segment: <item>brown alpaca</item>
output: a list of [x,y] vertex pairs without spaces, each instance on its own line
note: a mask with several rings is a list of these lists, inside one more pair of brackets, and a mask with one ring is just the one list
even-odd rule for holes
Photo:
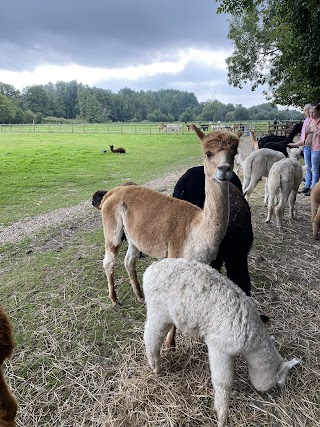
[[237,152],[239,137],[229,132],[216,131],[206,135],[193,125],[194,130],[200,139],[204,158],[206,200],[203,210],[192,204],[155,191],[147,188],[134,185],[124,186],[119,186],[106,193],[101,202],[97,205],[101,210],[105,241],[105,255],[103,263],[108,282],[109,292],[109,297],[113,305],[118,304],[114,280],[114,267],[124,233],[128,242],[128,248],[124,263],[129,276],[132,287],[138,301],[143,303],[143,296],[136,272],[136,263],[141,252],[157,258],[176,258],[180,257],[198,260],[205,263],[209,263],[216,258],[218,248],[225,234],[228,223],[229,211],[228,182],[232,174],[234,158]]
[[108,146],[110,147],[111,152],[116,153],[126,153],[125,149],[121,147],[120,147],[116,149],[115,150],[113,145]]
[[8,317],[0,305],[0,427],[16,427],[15,418],[18,406],[15,398],[12,394],[8,386],[3,374],[3,363],[5,359],[11,356],[13,349],[13,335],[11,326]]
[[259,148],[258,141],[256,139],[255,135],[254,130],[250,130],[249,133],[250,133],[250,137],[252,145],[252,149],[254,150],[258,150]]
[[320,180],[319,180],[312,189],[310,197],[311,199],[311,209],[312,215],[311,219],[312,221],[313,237],[316,241],[318,238],[318,233],[320,226]]

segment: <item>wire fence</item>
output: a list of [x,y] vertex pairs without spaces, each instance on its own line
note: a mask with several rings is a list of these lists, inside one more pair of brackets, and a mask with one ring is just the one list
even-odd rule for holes
[[[67,123],[41,124],[0,124],[0,133],[60,133],[91,134],[168,134],[185,134],[191,131],[190,125],[183,123],[118,123],[96,124],[71,124]],[[195,124],[205,132],[215,130],[227,130],[234,131],[241,129],[245,136],[249,136],[249,130],[254,129],[256,136],[264,135],[272,132],[272,128],[276,132],[275,128],[269,121],[244,121],[242,122],[198,123]],[[296,121],[289,122],[284,126],[290,130]]]

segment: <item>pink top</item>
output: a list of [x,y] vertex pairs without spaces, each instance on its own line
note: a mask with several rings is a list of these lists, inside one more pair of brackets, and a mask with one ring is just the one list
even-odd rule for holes
[[[313,138],[311,147],[312,151],[320,151],[320,118],[315,126],[314,125],[315,130],[313,133]],[[308,126],[312,119],[313,118],[306,118],[304,121],[303,126],[301,132],[301,140],[298,142],[293,145],[295,146],[303,146],[306,138],[306,131]]]
[[308,117],[304,120],[301,132],[301,139],[296,144],[295,142],[295,146],[303,146],[306,138],[306,130],[308,126],[308,125],[312,119],[313,118]]
[[320,119],[319,119],[316,125],[317,126],[314,126],[315,129],[313,133],[312,147],[312,151],[320,151]]

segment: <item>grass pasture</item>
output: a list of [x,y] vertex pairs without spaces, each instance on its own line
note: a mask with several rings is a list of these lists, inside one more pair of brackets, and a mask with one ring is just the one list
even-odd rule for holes
[[[143,343],[145,306],[136,304],[123,265],[126,243],[121,249],[116,269],[116,287],[122,306],[116,309],[112,308],[107,297],[107,282],[102,268],[103,250],[103,235],[99,211],[88,207],[80,218],[68,217],[62,225],[45,228],[34,236],[0,246],[0,273],[1,301],[14,326],[15,348],[12,358],[5,362],[5,375],[19,402],[17,427],[207,427],[217,425],[212,406],[212,390],[206,349],[202,342],[178,334],[176,351],[162,351],[163,373],[156,379],[147,367]],[[270,224],[265,224],[266,210],[263,204],[263,183],[259,183],[251,198],[254,243],[249,259],[253,298],[260,311],[270,316],[269,333],[275,336],[278,348],[286,358],[299,357],[303,363],[292,370],[284,389],[263,393],[256,392],[249,382],[246,366],[241,358],[237,361],[236,378],[230,404],[229,426],[240,427],[316,427],[320,425],[319,292],[320,282],[319,267],[320,243],[311,239],[310,200],[301,194],[297,196],[296,219],[292,222],[285,220],[285,234],[278,234],[274,218]],[[45,209],[50,210],[91,198],[93,192],[104,184],[107,188],[129,179],[142,183],[153,179],[152,188],[170,194],[177,179],[187,167],[199,163],[199,147],[196,138],[190,135],[190,140],[174,139],[170,142],[158,138],[149,145],[154,151],[150,158],[131,154],[134,148],[142,152],[140,143],[118,136],[111,145],[129,147],[125,158],[109,153],[99,154],[110,142],[102,144],[103,139],[87,139],[81,135],[79,149],[84,158],[64,155],[65,162],[56,157],[61,181],[57,186],[52,179],[50,192],[58,194],[50,206],[41,206],[32,216]],[[77,198],[63,200],[63,194],[70,183],[70,170],[75,181],[79,165],[85,170],[85,163],[93,176],[87,186],[83,179],[77,183]],[[153,260],[146,256],[138,261],[139,277]],[[30,183],[26,203],[32,205],[36,199]],[[39,140],[30,138],[23,147],[34,144],[33,153],[40,144]],[[119,168],[117,177],[112,180],[111,166]],[[24,211],[8,224],[30,215]],[[60,141],[61,146],[73,147],[75,142]],[[128,173],[129,160],[136,165]],[[59,145],[54,134],[51,146]],[[12,198],[8,197],[7,213]],[[36,166],[32,173],[39,173]]]
[[[190,158],[200,156],[199,143],[193,132],[186,135],[146,135],[58,134],[49,133],[43,134],[0,134],[0,225],[7,225],[17,220],[62,207],[71,206],[83,200],[90,198],[97,189],[109,189],[126,180],[133,180],[139,184],[143,183],[167,171],[178,167]],[[126,154],[119,154],[111,153],[108,145],[121,146],[127,150]]]

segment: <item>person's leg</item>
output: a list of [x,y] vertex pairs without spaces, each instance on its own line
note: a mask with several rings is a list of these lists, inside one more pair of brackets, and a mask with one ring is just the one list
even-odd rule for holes
[[319,175],[320,157],[320,151],[312,151],[311,154],[311,166],[312,180],[310,188],[312,189],[319,179]]
[[312,179],[311,168],[311,147],[305,146],[304,149],[304,160],[306,169],[305,182],[305,187],[303,191],[301,192],[305,192],[304,190],[310,189]]

